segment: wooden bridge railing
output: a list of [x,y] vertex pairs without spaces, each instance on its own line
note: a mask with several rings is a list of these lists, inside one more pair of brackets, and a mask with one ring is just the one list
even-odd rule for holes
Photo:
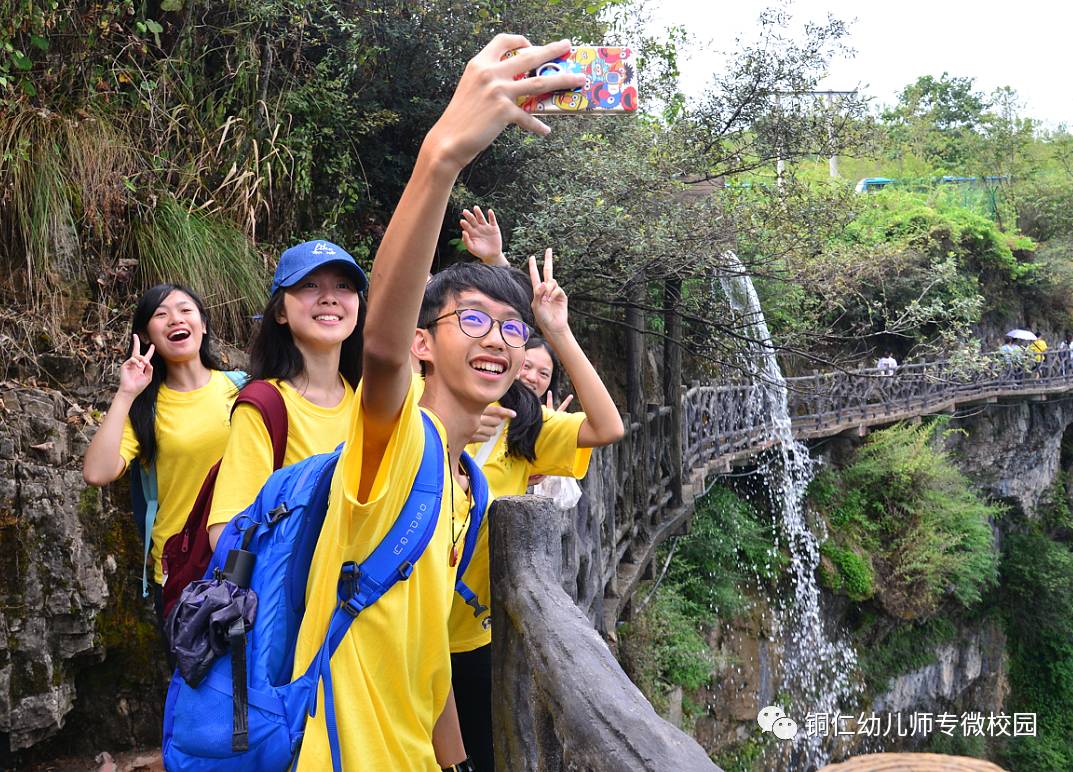
[[[1066,352],[1048,351],[1038,357],[1028,354],[1013,362],[997,356],[971,362],[940,360],[905,365],[889,375],[875,368],[821,373],[785,380],[793,433],[800,439],[832,435],[850,427],[888,422],[902,418],[942,411],[961,403],[1008,396],[1041,394],[1073,388],[1073,361]],[[717,457],[757,451],[771,445],[772,403],[774,394],[749,382],[736,382],[714,386],[698,386],[687,391],[684,400],[684,466],[692,469]]]
[[[677,409],[681,419],[676,427],[672,406],[649,405],[643,422],[636,417],[627,422],[626,438],[615,446],[596,451],[583,487],[587,494],[562,531],[564,586],[577,588],[578,606],[603,633],[612,630],[638,582],[649,570],[656,545],[685,528],[708,478],[735,462],[775,444],[772,428],[779,391],[760,387],[745,381],[685,389]],[[800,440],[837,434],[845,430],[946,411],[963,404],[1008,398],[1041,399],[1047,394],[1073,390],[1073,363],[1067,353],[1056,351],[1011,362],[996,357],[967,364],[944,360],[905,365],[889,376],[875,369],[830,372],[785,379],[792,433]]]

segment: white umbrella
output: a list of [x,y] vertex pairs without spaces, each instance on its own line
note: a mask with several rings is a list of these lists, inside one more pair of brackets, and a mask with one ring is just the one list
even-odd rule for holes
[[1006,337],[1026,341],[1033,341],[1037,340],[1037,336],[1030,331],[1022,329],[1013,329],[1006,333]]

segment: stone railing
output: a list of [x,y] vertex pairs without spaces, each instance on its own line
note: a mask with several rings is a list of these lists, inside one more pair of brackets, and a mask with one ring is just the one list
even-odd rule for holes
[[493,718],[499,772],[559,772],[564,769],[597,772],[688,770],[719,770],[696,741],[661,718],[624,672],[585,614],[576,606],[576,598],[562,587],[560,527],[551,526],[564,518],[549,499],[538,497],[509,497],[496,501],[490,522],[493,639]]
[[[659,718],[618,665],[599,633],[612,638],[616,622],[627,609],[637,582],[651,574],[654,549],[670,535],[684,531],[710,478],[726,470],[730,462],[771,446],[770,405],[757,399],[749,383],[691,387],[677,406],[649,406],[645,421],[631,420],[621,443],[595,451],[583,488],[586,494],[574,511],[560,512],[547,498],[521,497],[500,500],[490,521],[493,595],[493,649],[497,756],[500,770],[714,769],[696,742]],[[873,370],[830,373],[787,379],[789,410],[795,437],[817,437],[999,399],[1037,400],[1073,389],[1073,368],[1066,357],[1052,353],[1023,367],[994,363],[965,370],[943,361],[907,365],[890,377]]]

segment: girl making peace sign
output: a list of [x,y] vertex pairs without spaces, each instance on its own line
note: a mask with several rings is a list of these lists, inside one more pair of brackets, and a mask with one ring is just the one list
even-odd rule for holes
[[[142,295],[133,314],[130,356],[122,363],[118,389],[100,426],[87,449],[82,472],[87,483],[101,487],[119,478],[135,459],[155,474],[159,507],[148,535],[157,613],[161,615],[160,586],[163,581],[161,554],[165,541],[181,529],[210,467],[222,454],[228,438],[230,409],[244,373],[225,373],[214,352],[208,315],[200,298],[188,288],[173,284],[159,284]],[[143,575],[143,589],[149,590]]]

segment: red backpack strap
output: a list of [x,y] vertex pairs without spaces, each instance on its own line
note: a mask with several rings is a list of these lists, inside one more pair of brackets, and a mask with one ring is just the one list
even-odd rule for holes
[[285,402],[279,389],[270,382],[263,380],[254,380],[243,387],[236,398],[231,412],[241,403],[253,405],[260,413],[270,436],[273,450],[273,470],[282,468],[287,446],[288,426],[288,417]]

